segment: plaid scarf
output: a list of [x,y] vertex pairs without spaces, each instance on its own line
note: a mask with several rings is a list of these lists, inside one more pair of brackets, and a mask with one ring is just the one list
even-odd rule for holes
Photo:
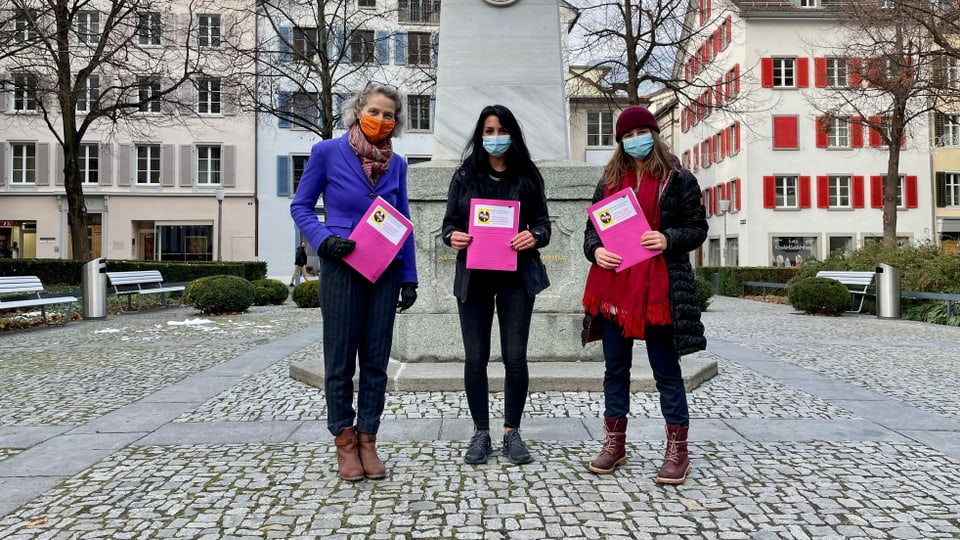
[[393,154],[391,140],[389,136],[376,145],[370,142],[362,132],[358,122],[348,130],[348,141],[351,147],[360,159],[361,166],[371,185],[375,187],[378,179],[386,172]]

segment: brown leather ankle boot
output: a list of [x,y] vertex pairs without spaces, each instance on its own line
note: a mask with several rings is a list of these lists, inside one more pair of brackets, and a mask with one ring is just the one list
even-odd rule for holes
[[660,469],[656,478],[656,483],[673,484],[683,484],[690,469],[687,444],[688,426],[666,424],[667,443],[663,465]]
[[335,443],[337,452],[339,475],[343,480],[352,481],[358,481],[364,479],[364,473],[358,452],[357,435],[356,427],[352,426],[341,431],[335,438]]
[[606,435],[601,452],[588,466],[589,470],[597,474],[609,474],[613,473],[616,467],[623,465],[627,462],[625,447],[625,432],[627,425],[627,418],[619,418],[605,417],[604,422],[604,427]]
[[359,454],[364,476],[369,479],[376,480],[385,478],[386,474],[385,465],[377,455],[376,446],[376,435],[358,432]]

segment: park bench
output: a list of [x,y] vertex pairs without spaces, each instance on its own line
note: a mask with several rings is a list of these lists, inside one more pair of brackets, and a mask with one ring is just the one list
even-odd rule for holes
[[45,324],[51,324],[47,318],[46,305],[70,304],[61,324],[65,324],[70,320],[73,309],[73,304],[77,302],[77,298],[70,296],[42,296],[41,292],[44,288],[39,278],[35,276],[9,276],[0,278],[0,311],[12,310],[22,308],[39,307]]
[[860,301],[856,309],[849,310],[860,314],[866,296],[872,294],[869,290],[869,288],[875,276],[875,271],[823,271],[817,272],[816,277],[827,278],[835,280],[847,286],[852,296],[853,294],[851,309],[856,303],[856,296],[859,296]]
[[[168,305],[166,301],[166,293],[181,292],[186,288],[182,285],[164,286],[161,273],[157,270],[145,270],[142,271],[106,272],[112,292],[118,297],[127,296],[127,310],[123,309],[123,305],[120,301],[120,312],[140,311],[142,295],[161,294],[161,301],[164,306]],[[136,294],[138,302],[136,310],[132,309],[132,298]]]

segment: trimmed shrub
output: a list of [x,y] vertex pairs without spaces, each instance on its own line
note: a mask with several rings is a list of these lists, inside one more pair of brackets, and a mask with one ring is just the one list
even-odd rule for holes
[[254,286],[255,295],[254,304],[258,306],[262,306],[270,304],[275,305],[279,305],[284,303],[290,293],[288,286],[281,281],[274,279],[259,279],[250,283]]
[[710,303],[710,299],[713,294],[713,288],[711,283],[703,277],[698,276],[695,278],[696,294],[701,312],[702,312],[707,310]]
[[242,277],[231,275],[217,275],[200,278],[189,283],[186,287],[184,293],[184,303],[193,307],[204,314],[226,314],[243,312],[253,304],[255,297],[255,290],[253,285]]
[[840,315],[850,308],[851,296],[846,286],[833,279],[812,277],[798,277],[789,281],[788,300],[794,308],[808,314],[829,315]]
[[319,280],[309,280],[301,283],[295,287],[291,297],[299,308],[315,308],[319,307],[319,288],[320,284]]

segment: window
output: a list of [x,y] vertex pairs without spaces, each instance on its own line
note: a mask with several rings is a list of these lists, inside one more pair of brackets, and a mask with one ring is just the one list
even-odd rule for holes
[[828,131],[827,135],[829,148],[850,148],[850,129],[849,118],[843,117],[828,118]]
[[831,57],[826,59],[826,82],[828,87],[840,88],[849,87],[848,64],[848,59],[837,57]]
[[431,130],[431,95],[408,95],[408,104],[409,126],[411,130]]
[[138,14],[138,21],[136,33],[139,45],[148,46],[157,46],[161,44],[162,25],[161,20],[161,14],[158,12],[142,12]]
[[11,184],[35,184],[36,180],[36,145],[33,143],[11,143]]
[[160,260],[213,261],[213,225],[198,225],[166,224],[162,225],[158,223],[156,227],[158,234],[156,249]]
[[739,180],[734,180],[729,183],[729,205],[728,212],[737,212],[738,210],[737,203],[738,195],[737,191]]
[[794,176],[777,176],[775,179],[775,208],[798,208],[798,177]]
[[98,144],[94,143],[81,143],[78,149],[79,172],[82,184],[97,184],[99,180],[99,151]]
[[799,7],[804,8],[815,8],[819,7],[819,0],[799,0]]
[[196,149],[197,151],[197,183],[200,185],[217,185],[221,184],[221,173],[222,169],[221,152],[221,147],[218,145],[198,145]]
[[830,254],[838,252],[849,255],[853,252],[853,237],[849,236],[831,236],[829,239],[829,250]]
[[400,22],[405,23],[429,23],[438,24],[440,15],[440,0],[399,0],[399,10],[398,17]]
[[946,206],[955,207],[960,206],[960,173],[945,173],[945,188]]
[[13,95],[13,111],[20,112],[36,112],[38,108],[37,98],[38,84],[38,77],[33,74],[27,74],[22,73],[13,75],[14,90]]
[[79,11],[75,17],[77,42],[91,45],[95,45],[99,42],[101,30],[100,27],[100,13],[96,11]]
[[291,156],[292,162],[293,189],[291,196],[296,193],[298,187],[307,163],[309,156],[307,155],[295,155]]
[[311,61],[317,56],[318,50],[318,40],[319,34],[317,28],[297,27],[293,29],[293,53],[296,59],[303,61]]
[[221,114],[221,79],[217,77],[212,77],[204,76],[199,79],[197,84],[198,94],[198,108],[197,112],[200,114]]
[[[319,105],[319,93],[297,92],[291,95],[291,113],[294,120],[293,124],[295,128],[300,124],[318,125],[319,121],[320,112]],[[306,126],[300,125],[301,129]]]
[[829,207],[834,208],[851,208],[851,192],[852,180],[850,176],[828,176],[829,196]]
[[373,63],[375,56],[376,49],[374,31],[370,30],[355,30],[350,36],[350,62],[353,64],[366,64]]
[[82,114],[97,110],[99,101],[100,84],[99,75],[89,75],[77,97],[76,108],[77,113]]
[[949,58],[945,60],[945,75],[947,87],[955,89],[960,88],[960,61],[955,58]]
[[773,87],[792,87],[796,86],[796,58],[773,58]]
[[431,50],[431,34],[419,32],[410,32],[408,35],[408,64],[417,65],[429,65],[432,59]]
[[779,237],[775,236],[771,238],[771,266],[786,267],[802,266],[805,261],[816,260],[819,255],[818,242],[819,238],[814,236],[806,237]]
[[139,109],[138,110],[143,113],[161,113],[161,103],[159,94],[161,90],[160,85],[160,81],[157,77],[151,76],[142,76],[138,78]]
[[898,181],[897,187],[896,204],[897,208],[905,208],[904,200],[905,182],[906,179],[904,175],[900,175]]
[[375,8],[376,6],[376,0],[358,0],[357,4],[359,8]]
[[38,36],[35,22],[37,14],[35,10],[24,10],[22,9],[17,11],[14,17],[14,38],[20,42],[24,42],[36,40]]
[[160,181],[160,156],[161,146],[152,144],[136,145],[137,159],[136,172],[137,184],[152,185],[159,185]]
[[614,145],[614,130],[613,113],[610,111],[600,111],[596,112],[587,112],[587,147],[610,146]]
[[221,41],[221,18],[219,14],[202,14],[197,18],[199,19],[198,38],[198,43],[199,47],[219,48]]

